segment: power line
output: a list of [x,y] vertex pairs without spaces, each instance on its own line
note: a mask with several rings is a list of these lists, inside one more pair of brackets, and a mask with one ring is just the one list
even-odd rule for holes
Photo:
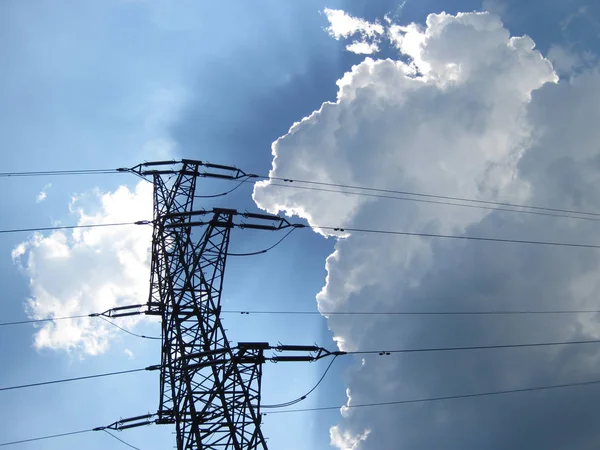
[[194,195],[194,198],[199,198],[203,199],[214,198],[225,196],[235,191],[244,184],[249,182],[248,179],[254,177],[251,175],[247,175],[241,178],[243,179],[233,188],[227,191],[221,193],[209,195]]
[[341,232],[352,232],[373,234],[394,235],[422,237],[450,239],[509,243],[567,247],[600,249],[600,245],[594,244],[589,244],[567,243],[555,241],[546,241],[526,240],[471,236],[457,235],[450,235],[430,233],[415,232],[395,231],[381,230],[358,228],[347,228],[324,226],[307,226],[307,228],[318,230],[318,229],[331,230]]
[[[350,315],[365,316],[372,315],[395,316],[461,316],[510,315],[552,315],[575,314],[599,314],[600,310],[534,310],[502,311],[498,310],[490,311],[329,311],[265,310],[222,310],[221,313],[226,314],[255,315],[312,315],[321,317],[326,316],[339,316]],[[95,314],[89,315],[81,315],[69,316],[50,318],[8,322],[0,322],[0,326],[8,326],[26,324],[91,317],[99,316]],[[153,339],[161,339],[139,335],[137,336]],[[116,326],[114,322],[108,321],[112,325]],[[118,327],[124,331],[126,330]]]
[[62,170],[40,171],[32,171],[10,172],[1,172],[0,177],[22,177],[45,176],[79,175],[106,174],[117,173],[124,172],[117,169],[78,169],[74,170]]
[[109,429],[119,431],[152,424],[157,422],[148,420],[156,414],[145,414],[145,415],[122,419],[106,426],[101,426],[89,429],[63,433],[43,436],[15,441],[0,443],[0,446],[6,446],[49,439],[86,433],[94,431],[104,431],[114,438],[126,445],[137,450],[141,450],[114,435],[108,431]]
[[118,371],[105,373],[71,378],[67,378],[49,381],[28,384],[5,387],[0,388],[0,392],[5,391],[33,387],[49,385],[81,380],[98,378],[132,373],[144,371],[154,370],[159,367],[153,366],[148,366],[150,367]]
[[336,359],[339,355],[334,355],[334,356],[328,365],[326,369],[318,381],[308,392],[301,396],[293,400],[287,402],[271,405],[261,405],[261,408],[275,408],[286,407],[291,406],[300,402],[306,399],[311,393],[315,391],[325,378]]
[[15,441],[10,442],[0,443],[0,447],[3,446],[7,446],[19,444],[24,443],[37,441],[55,438],[73,435],[87,433],[95,430],[92,429],[86,429],[88,430],[83,430],[64,433],[57,434],[38,437]]
[[487,315],[521,315],[566,314],[595,314],[600,313],[600,310],[556,310],[502,311],[419,311],[373,311],[369,312],[363,311],[302,311],[269,310],[222,310],[221,313],[231,314],[252,315],[317,315],[315,316],[356,315],[360,316],[367,315],[381,315],[416,316],[421,315],[425,316],[430,315],[434,316],[445,315],[467,316],[472,315],[480,316]]
[[110,320],[100,315],[96,315],[98,316],[93,316],[99,318],[122,331],[130,335],[141,338],[155,340],[160,340],[163,338],[159,337],[151,336],[147,336],[139,334],[137,334],[126,329],[116,324]]
[[[432,397],[382,402],[377,402],[349,405],[343,405],[344,408],[350,409],[399,405],[418,403],[424,403],[459,399],[463,399],[483,397],[540,391],[597,385],[600,384],[600,380],[594,380],[592,381],[567,383],[523,388],[502,390],[474,393]],[[0,443],[0,446],[5,446],[54,438],[90,432],[96,430],[92,429],[77,431],[51,435],[4,443]],[[262,415],[282,414],[306,412],[312,412],[332,410],[338,410],[342,407],[338,405],[336,406],[328,406],[308,408],[274,411],[266,413]]]
[[595,340],[560,341],[536,343],[514,344],[483,345],[473,346],[447,347],[437,347],[410,349],[384,350],[369,350],[345,352],[345,355],[360,354],[373,354],[384,355],[406,353],[440,352],[453,351],[487,350],[494,349],[521,348],[559,346],[575,345],[594,344],[600,344],[600,339],[594,339]]
[[119,441],[125,445],[136,450],[140,450],[139,448],[132,445],[128,443],[122,439],[111,433],[107,430],[105,429],[101,430],[103,431],[109,435],[110,436]]
[[[487,205],[511,207],[531,210],[544,211],[600,217],[600,213],[587,211],[545,207],[506,202],[480,200],[471,198],[441,195],[399,190],[374,188],[364,186],[323,182],[308,180],[248,174],[234,189],[219,194],[206,196],[196,196],[200,198],[211,198],[224,196],[235,190],[244,183],[249,182],[248,178],[260,178],[266,180],[274,180],[289,183],[295,182],[318,186],[360,190],[369,192],[380,193],[367,195],[377,197],[413,201],[419,201],[408,197],[398,197],[397,195],[407,195],[416,197],[465,202]],[[64,170],[0,172],[0,177],[19,177],[77,175],[131,173],[131,169],[111,168],[103,169],[82,169]],[[349,191],[345,191],[311,188],[304,186],[292,186],[288,184],[272,184],[275,186],[319,190],[326,192],[335,192],[353,195],[366,195],[365,193]],[[439,202],[436,203],[465,207],[473,206],[462,204]],[[505,211],[529,213],[526,211],[504,209]],[[557,217],[564,217],[584,219],[583,217],[565,216],[558,215]],[[396,194],[394,197],[379,194]],[[500,209],[498,208],[483,208],[487,209]]]
[[[393,235],[438,238],[451,239],[496,242],[525,244],[569,247],[580,248],[589,248],[600,249],[600,245],[592,244],[567,243],[556,241],[542,241],[530,240],[510,239],[487,237],[452,235],[429,233],[400,231],[380,230],[360,228],[350,228],[326,226],[307,226],[304,228],[310,228],[314,230],[322,229],[343,232],[353,232],[374,234]],[[107,227],[133,225],[146,225],[152,222],[145,219],[141,221],[99,224],[60,226],[29,228],[8,229],[0,230],[0,234],[24,232],[53,231],[68,229]],[[247,254],[232,254],[232,256],[250,256],[264,253],[272,248]],[[277,246],[287,235],[274,245]]]
[[[251,256],[255,256],[266,253],[275,248],[279,245],[294,231],[299,227],[292,227],[285,235],[274,244],[264,249],[256,251],[243,253],[227,252],[226,255],[236,257]],[[205,252],[210,253],[217,254],[218,252],[210,250],[205,250]]]
[[80,318],[91,317],[87,315],[79,315],[59,317],[52,318],[38,319],[25,320],[21,321],[3,322],[0,323],[0,326],[8,326],[26,324],[31,324],[45,322],[63,320]]
[[481,200],[464,197],[458,197],[398,190],[373,188],[363,186],[342,184],[287,178],[259,175],[255,177],[267,180],[276,180],[290,183],[295,182],[308,184],[340,188],[345,188],[391,194],[409,195],[419,197],[458,201],[500,206],[504,206],[542,211],[558,212],[593,216],[600,217],[600,213],[578,210],[573,210],[536,206],[506,202],[491,201]]
[[[274,180],[289,183],[295,182],[318,186],[333,187],[337,190],[318,188],[307,186],[294,186],[290,184],[278,184],[272,183],[273,186],[320,191],[362,196],[383,198],[464,207],[472,207],[476,208],[533,214],[588,220],[594,220],[593,217],[600,217],[600,213],[586,211],[544,207],[513,203],[481,200],[464,197],[457,197],[389,189],[370,188],[365,186],[323,182],[279,177],[272,177],[264,175],[249,175],[245,176],[233,189],[219,194],[194,197],[199,198],[212,198],[224,196],[236,190],[244,183],[250,183],[249,178],[261,178],[267,180]],[[77,175],[132,173],[125,169],[105,168],[107,169],[86,169],[12,172],[1,172],[0,177],[21,177]],[[426,200],[422,198],[467,202],[477,204],[473,205]],[[545,211],[552,213],[566,213],[592,217],[583,217],[530,211],[526,210]],[[338,189],[354,189],[368,192],[342,191]],[[401,197],[397,195],[406,195],[421,198]],[[502,207],[521,208],[517,210],[498,207]],[[486,207],[480,205],[491,205],[496,207]],[[396,194],[394,196],[384,194]]]
[[51,231],[73,229],[99,228],[104,227],[111,227],[133,225],[145,225],[150,223],[150,221],[137,221],[135,222],[122,222],[112,223],[98,224],[78,225],[56,226],[44,227],[26,228],[8,229],[0,230],[0,234],[4,234],[26,232],[32,232]]
[[[309,186],[297,186],[288,184],[270,183],[270,186],[274,186],[286,188],[300,189],[313,191],[334,193],[367,197],[389,199],[393,200],[406,201],[421,203],[442,205],[478,209],[536,215],[585,220],[600,221],[600,217],[594,217],[578,215],[574,212],[570,214],[565,214],[554,212],[548,212],[520,209],[511,209],[506,207],[496,206],[488,206],[477,204],[464,204],[447,201],[433,200],[428,200],[421,198],[414,198],[392,195],[379,194],[333,189],[320,188]],[[250,181],[243,181],[243,183],[253,183]],[[470,200],[469,201],[475,202],[478,200]],[[527,208],[524,205],[520,208]],[[579,214],[586,214],[584,213],[576,213]],[[225,193],[220,195],[227,195]]]
[[[4,322],[0,323],[0,327],[3,326],[8,326],[26,324],[30,324],[53,321],[72,319],[83,318],[99,318],[120,330],[126,333],[136,337],[147,339],[160,340],[162,337],[149,336],[138,334],[128,330],[118,325],[112,321],[104,317],[103,313],[94,313],[90,314],[59,317],[53,318],[37,319],[18,321],[8,322]],[[127,315],[141,314],[141,312],[137,312],[135,313],[127,313]]]
[[[535,387],[515,389],[465,394],[404,400],[383,402],[378,402],[350,405],[344,405],[345,408],[356,408],[373,407],[419,403],[471,398],[500,395],[518,393],[558,389],[580,386],[587,386],[600,384],[600,380],[592,381],[568,383]],[[341,406],[327,406],[321,407],[275,411],[262,414],[276,414],[293,413],[315,411],[339,410]]]

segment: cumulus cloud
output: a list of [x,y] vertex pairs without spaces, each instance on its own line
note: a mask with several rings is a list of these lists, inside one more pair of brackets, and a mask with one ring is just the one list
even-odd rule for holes
[[342,432],[339,427],[335,426],[330,429],[330,439],[331,445],[338,448],[342,450],[354,450],[359,448],[360,443],[364,441],[368,436],[369,432],[367,431],[361,434],[353,435],[348,432]]
[[593,69],[598,63],[598,56],[588,51],[579,51],[572,47],[557,44],[550,46],[548,53],[548,58],[552,63],[555,70],[562,77],[569,77],[584,70]]
[[377,43],[380,36],[384,34],[385,30],[384,26],[379,23],[372,23],[365,20],[351,16],[344,11],[325,8],[324,12],[329,22],[327,30],[331,36],[338,40],[348,38],[359,34],[359,39],[346,46],[346,50],[359,54],[370,54],[380,51]]
[[40,203],[44,201],[47,197],[47,193],[48,191],[51,187],[52,186],[51,183],[47,183],[49,184],[46,184],[36,197],[36,203]]
[[376,23],[371,23],[362,19],[354,17],[341,10],[336,10],[325,8],[324,12],[330,24],[328,28],[329,33],[335,38],[338,39],[342,37],[346,38],[357,33],[363,34],[370,37],[374,37],[383,34],[384,30],[383,25]]
[[[425,25],[389,23],[388,38],[398,50],[398,60],[364,60],[338,81],[338,97],[296,124],[274,143],[271,176],[548,206],[565,209],[600,210],[597,188],[600,177],[599,127],[600,71],[591,68],[560,82],[550,62],[538,52],[529,36],[512,37],[497,17],[488,13],[429,15]],[[327,280],[316,300],[321,311],[468,310],[598,309],[600,256],[597,251],[360,234],[356,232],[338,240],[326,262]],[[414,449],[596,448],[600,435],[594,423],[595,405],[589,398],[592,387],[499,397],[376,408],[343,409],[339,424],[331,430],[331,444],[341,449],[409,448]],[[348,377],[348,403],[356,404],[460,394],[597,379],[600,355],[592,345],[555,348],[376,356],[358,362]],[[312,225],[598,243],[596,222],[327,193],[275,186],[266,181],[255,184],[254,199],[262,209],[305,217]],[[327,321],[341,350],[384,349],[516,343],[600,337],[597,317],[576,315],[503,317],[444,317],[332,316]],[[336,234],[320,228],[323,235]]]
[[353,43],[348,45],[346,48],[349,51],[356,54],[371,54],[375,53],[379,51],[379,46],[375,43],[370,43],[363,41],[354,41]]
[[[13,259],[30,281],[30,296],[26,303],[27,312],[32,319],[79,315],[100,312],[118,306],[144,303],[148,295],[149,266],[151,234],[150,226],[132,226],[77,229],[70,231],[56,231],[47,235],[37,234],[17,246],[12,253]],[[141,181],[132,191],[123,185],[113,192],[74,197],[70,210],[80,225],[130,222],[152,218],[152,184]],[[107,350],[110,340],[115,334],[115,329],[103,321],[91,318],[82,318],[74,320],[46,323],[36,331],[34,341],[37,349],[74,350],[91,355],[101,353]],[[140,318],[121,319],[120,325],[133,326]]]

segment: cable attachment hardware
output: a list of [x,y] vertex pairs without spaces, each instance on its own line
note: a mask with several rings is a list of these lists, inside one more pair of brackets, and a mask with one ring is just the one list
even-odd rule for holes
[[149,425],[155,423],[155,420],[149,420],[157,414],[147,414],[124,419],[122,419],[111,424],[106,426],[97,427],[92,430],[95,431],[101,431],[110,429],[111,430],[120,431],[141,426]]
[[302,224],[294,224],[290,222],[284,217],[278,215],[258,213],[251,213],[246,211],[240,215],[247,219],[271,221],[274,223],[270,225],[265,225],[257,223],[250,223],[246,222],[238,224],[237,226],[242,229],[255,229],[276,231],[292,227],[295,228],[302,228],[306,226]]
[[143,314],[143,311],[130,311],[134,309],[140,308],[145,305],[139,304],[135,304],[137,305],[132,305],[112,308],[101,313],[97,313],[89,314],[89,317],[96,317],[100,316],[108,318],[114,318],[121,317],[138,315]]
[[308,355],[274,356],[269,359],[273,362],[313,362],[329,356],[338,356],[346,354],[346,352],[340,351],[331,351],[315,345],[311,346],[301,345],[285,345],[279,344],[274,350],[279,353],[284,352],[308,352]]
[[[258,178],[258,176],[247,174],[234,166],[221,165],[204,162],[200,160],[183,159],[179,161],[173,160],[146,162],[137,165],[130,168],[120,168],[116,170],[119,172],[129,172],[145,179],[149,176],[155,176],[177,174],[188,176],[214,178],[232,180],[236,180],[244,178]],[[209,170],[203,171],[199,168],[205,168]]]

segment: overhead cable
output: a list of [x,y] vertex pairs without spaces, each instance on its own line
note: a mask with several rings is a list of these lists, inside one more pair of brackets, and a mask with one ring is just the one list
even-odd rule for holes
[[0,443],[0,446],[7,446],[31,442],[56,438],[80,434],[96,431],[104,431],[114,438],[126,445],[137,450],[139,449],[112,434],[108,430],[120,431],[133,428],[152,424],[157,422],[150,419],[156,415],[154,414],[146,414],[144,415],[125,419],[121,419],[109,425],[82,430],[43,436],[37,437],[2,443]]
[[106,223],[95,224],[77,225],[56,226],[42,227],[23,228],[9,229],[4,229],[0,230],[0,234],[4,234],[26,232],[31,232],[52,231],[74,229],[100,228],[105,227],[115,227],[119,226],[140,225],[146,225],[151,223],[151,221],[141,220],[143,221],[128,222]]
[[[242,180],[233,189],[220,194],[201,196],[195,196],[199,198],[212,198],[224,196],[234,191],[252,178],[259,178],[264,180],[285,182],[285,184],[271,184],[275,186],[292,187],[298,189],[308,189],[352,195],[358,195],[410,201],[418,201],[415,197],[472,203],[474,204],[495,206],[487,209],[497,209],[511,212],[534,213],[526,210],[545,211],[553,213],[559,213],[574,214],[579,216],[569,216],[550,214],[541,214],[550,216],[585,219],[583,216],[600,217],[600,213],[581,210],[576,210],[538,206],[507,202],[484,200],[465,197],[451,196],[410,191],[390,189],[374,188],[365,186],[289,178],[250,174],[245,174],[233,180]],[[0,177],[20,177],[69,175],[109,174],[120,173],[136,173],[133,169],[123,168],[106,168],[104,169],[82,169],[64,170],[0,172]],[[337,190],[314,188],[308,186],[293,186],[293,182],[316,186],[333,187]],[[425,201],[429,203],[436,203],[462,207],[478,206],[455,203]],[[501,209],[496,207],[507,207],[520,209]],[[342,191],[338,189],[352,189],[355,191]],[[172,164],[177,161],[167,161]],[[398,197],[400,195],[412,197]]]
[[0,322],[0,326],[6,326],[37,323],[62,320],[82,318],[99,318],[105,321],[111,325],[124,332],[133,336],[141,338],[159,340],[161,337],[148,336],[135,333],[120,326],[113,322],[111,319],[128,316],[139,315],[143,313],[142,311],[133,311],[143,305],[139,304],[137,305],[131,305],[112,308],[101,313],[94,313],[83,315],[66,316],[53,318],[37,319],[8,322]]
[[122,172],[117,169],[81,169],[77,170],[61,170],[39,171],[32,171],[10,172],[0,172],[0,177],[23,177],[46,176],[78,175],[108,174],[117,173]]
[[119,375],[153,370],[157,370],[160,366],[149,366],[149,367],[104,373],[92,375],[61,379],[34,383],[19,385],[4,387],[0,387],[0,392],[5,391],[27,388],[68,382],[99,378]]
[[600,245],[595,244],[568,243],[556,241],[545,241],[529,240],[511,239],[487,237],[470,236],[466,235],[451,235],[431,233],[396,231],[359,228],[346,228],[326,226],[310,226],[306,228],[329,230],[340,232],[351,232],[371,234],[396,235],[420,237],[478,241],[493,242],[511,243],[535,245],[554,246],[582,248],[587,248],[600,249]]
[[35,319],[18,321],[6,322],[0,322],[0,326],[8,326],[26,324],[31,324],[45,322],[51,322],[61,320],[75,319],[80,318],[89,317],[89,315],[79,315],[59,317],[40,319]]
[[[204,199],[211,198],[215,198],[225,196],[233,192],[243,185],[245,183],[249,183],[248,179],[255,177],[252,175],[246,175],[242,177],[242,181],[239,181],[236,185],[236,186],[229,190],[218,194],[206,195],[194,195],[194,198],[200,198]],[[237,180],[233,180],[231,181],[235,181]]]
[[[208,196],[197,196],[201,198],[210,198],[224,196],[236,189],[251,178],[280,181],[287,184],[273,184],[277,186],[290,186],[293,182],[311,185],[347,189],[351,189],[381,194],[396,194],[393,198],[401,200],[412,200],[408,198],[402,198],[397,195],[464,202],[485,205],[499,206],[549,212],[573,214],[596,217],[600,217],[600,213],[587,211],[537,206],[515,203],[475,199],[466,197],[450,196],[443,195],[401,190],[376,188],[358,185],[336,183],[262,175],[245,174],[234,179],[242,181],[232,190],[224,193]],[[136,173],[133,169],[125,168],[106,168],[104,169],[81,169],[65,170],[31,171],[0,172],[0,177],[52,176],[57,175],[79,175],[125,173]],[[338,192],[353,195],[364,195],[364,193],[352,191],[343,192],[336,190],[330,192]],[[467,206],[469,205],[451,203],[455,206]],[[300,186],[293,186],[301,189],[306,187]],[[168,163],[176,163],[176,161],[168,161]],[[506,210],[510,211],[519,212],[519,210]],[[579,217],[566,216],[573,218],[581,218]],[[208,166],[214,165],[204,164]]]
[[265,415],[292,413],[333,410],[340,410],[341,407],[352,409],[358,408],[375,407],[420,403],[443,401],[447,400],[462,399],[491,396],[547,390],[596,385],[600,384],[600,380],[593,380],[595,381],[577,382],[524,388],[493,391],[475,393],[433,397],[382,402],[378,402],[338,406],[328,406],[298,409],[280,410],[262,414]]
[[[0,443],[0,447],[38,441],[52,439],[91,432],[93,431],[98,431],[94,429],[86,429],[88,430],[83,430],[71,432],[63,433],[32,438],[9,442],[4,443]],[[128,443],[122,439],[109,432],[109,431],[105,429],[101,431],[103,431],[112,437],[126,445],[136,450],[140,450],[139,448],[132,445]]]
[[383,350],[362,350],[345,352],[346,355],[372,354],[385,355],[405,353],[443,352],[481,350],[519,348],[544,347],[593,344],[600,344],[600,339],[593,339],[591,340],[562,341],[516,344],[502,344],[488,345],[468,346],[446,347],[436,347],[409,349]]
[[86,433],[94,431],[93,429],[85,429],[87,430],[82,430],[64,433],[50,435],[33,438],[26,439],[8,442],[0,443],[0,447],[14,445],[24,443],[37,441],[44,440],[73,435]]
[[[575,345],[596,344],[600,343],[600,339],[592,340],[564,341],[533,343],[467,346],[453,347],[437,347],[406,349],[382,350],[363,350],[344,352],[331,352],[332,355],[338,354],[343,355],[376,354],[383,356],[386,355],[406,353],[441,352],[460,351],[483,350],[500,349],[560,346]],[[70,378],[27,384],[0,388],[0,392],[5,391],[47,385],[74,381],[104,377],[146,371],[150,371],[159,369],[161,365],[155,365],[144,368],[140,368],[79,377]]]
[[[238,253],[234,252],[228,252],[224,255],[234,257],[255,256],[266,253],[277,247],[279,245],[294,231],[299,227],[292,227],[285,235],[274,244],[264,249],[256,251],[243,253],[239,252]],[[218,254],[220,253],[215,251],[209,250],[204,250],[208,253]]]
[[461,316],[476,315],[474,316],[497,315],[541,315],[548,314],[552,315],[567,314],[599,314],[600,310],[530,310],[508,311],[495,310],[493,311],[400,311],[304,311],[279,310],[221,310],[221,313],[228,314],[253,315],[299,315],[334,316],[355,315],[359,316],[370,315],[381,315],[386,316],[391,315],[404,316],[425,316],[429,315],[436,316],[452,315]]
[[273,404],[261,405],[261,408],[266,409],[279,408],[284,407],[288,407],[298,403],[306,399],[311,393],[315,391],[325,378],[336,359],[339,355],[335,354],[332,359],[326,368],[326,369],[320,378],[314,386],[307,392],[303,395],[293,400],[286,402],[277,404]]
[[600,217],[600,212],[592,212],[580,210],[573,210],[557,208],[545,207],[506,202],[481,200],[464,197],[449,196],[408,191],[388,189],[373,188],[364,186],[323,182],[308,180],[258,175],[257,178],[261,178],[267,180],[275,180],[290,183],[294,182],[331,187],[353,189],[362,190],[370,192],[374,192],[391,194],[410,195],[420,197],[476,203],[500,206],[504,206],[542,211],[560,212],[564,213],[586,215]]
[[[258,315],[300,315],[317,316],[321,317],[326,316],[367,316],[371,315],[394,316],[457,316],[516,315],[557,315],[580,314],[600,314],[600,310],[529,310],[507,311],[498,310],[488,311],[381,311],[316,311],[278,310],[227,310],[221,310],[221,314]],[[88,314],[84,315],[79,315],[59,317],[8,322],[0,322],[0,326],[7,326],[38,323],[52,321],[64,320],[98,316],[98,314]],[[154,338],[140,335],[139,337],[144,337],[154,339]],[[110,325],[115,325],[114,323],[109,321]]]
[[101,430],[104,431],[106,433],[110,436],[127,446],[134,449],[135,450],[140,450],[139,448],[132,445],[128,443],[122,439],[113,434],[107,430],[105,429]]
[[[546,241],[514,239],[487,237],[460,235],[451,235],[431,233],[400,231],[359,228],[338,227],[328,226],[307,226],[303,224],[293,224],[290,226],[301,228],[310,228],[314,230],[329,230],[339,232],[350,232],[371,234],[394,235],[435,238],[492,242],[510,243],[551,246],[600,249],[600,245],[596,244],[570,243],[555,241]],[[153,222],[146,220],[141,221],[116,223],[80,225],[28,228],[10,229],[0,230],[0,234],[23,232],[50,231],[68,229],[107,227],[133,225],[146,225]],[[250,256],[264,253],[271,248],[248,254],[240,254],[236,256]],[[275,246],[288,236],[286,234]]]
[[159,337],[153,336],[148,336],[135,333],[124,328],[120,326],[108,319],[100,315],[96,317],[98,317],[111,325],[124,332],[135,337],[143,338],[144,339],[156,340],[160,340],[163,338]]
[[[582,214],[588,214],[581,212],[568,214],[548,211],[548,212],[534,210],[520,209],[512,209],[507,207],[497,206],[487,206],[479,204],[472,204],[458,203],[440,200],[429,200],[421,198],[414,198],[396,195],[390,195],[333,189],[320,188],[311,186],[298,186],[290,184],[270,183],[270,186],[298,189],[322,192],[334,193],[367,197],[376,198],[432,204],[478,209],[536,215],[583,220],[600,221],[600,217],[588,216]],[[512,208],[525,208],[525,206],[518,206],[516,205]],[[468,200],[475,203],[478,200]],[[249,181],[243,181],[246,183],[252,183]]]

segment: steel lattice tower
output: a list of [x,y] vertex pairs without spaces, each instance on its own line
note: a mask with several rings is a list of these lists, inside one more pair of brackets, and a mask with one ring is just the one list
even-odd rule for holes
[[[132,424],[113,423],[121,429],[153,423],[175,424],[178,450],[214,449],[241,450],[268,449],[262,431],[260,414],[262,365],[266,361],[308,362],[344,352],[332,352],[316,346],[280,345],[273,347],[264,342],[242,343],[232,346],[228,340],[220,318],[223,281],[231,230],[237,227],[272,231],[305,225],[292,224],[284,218],[270,214],[241,213],[232,209],[216,208],[211,210],[195,209],[196,185],[198,177],[205,177],[244,181],[253,177],[236,168],[184,159],[178,162],[166,161],[145,163],[125,170],[154,183],[154,202],[150,294],[145,313],[160,316],[162,320],[162,350],[160,369],[160,398],[156,421],[147,420],[151,415],[139,416],[125,421],[142,421]],[[302,355],[264,357],[264,350],[309,353]],[[128,310],[139,305],[107,311],[110,317],[137,314]]]
[[260,388],[264,348],[255,344],[232,348],[226,336],[220,317],[223,278],[231,229],[236,226],[274,230],[287,226],[279,217],[259,214],[243,214],[247,218],[270,223],[256,224],[234,224],[234,216],[240,215],[237,211],[228,209],[200,210],[193,209],[197,177],[211,177],[238,179],[246,176],[243,172],[231,167],[206,164],[199,161],[183,160],[175,168],[173,162],[159,162],[143,164],[133,169],[138,175],[152,178],[154,186],[154,205],[150,296],[147,313],[162,316],[161,392],[157,423],[176,423],[177,449],[267,449],[260,427]]

